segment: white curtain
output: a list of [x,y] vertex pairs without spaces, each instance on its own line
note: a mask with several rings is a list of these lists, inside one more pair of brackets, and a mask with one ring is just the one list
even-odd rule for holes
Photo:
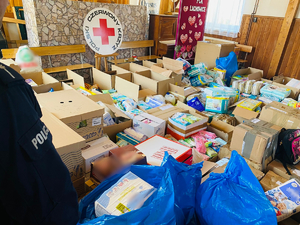
[[244,0],[209,0],[205,29],[205,33],[231,37],[235,38],[238,34],[242,17],[243,12]]

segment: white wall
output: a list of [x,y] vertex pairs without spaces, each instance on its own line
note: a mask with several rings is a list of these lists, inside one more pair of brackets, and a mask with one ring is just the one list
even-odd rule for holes
[[[289,0],[260,0],[259,3],[259,4],[256,16],[257,15],[268,16],[281,17],[285,17],[286,10],[289,2]],[[243,14],[250,14],[254,11],[253,10],[256,0],[245,0],[244,10]],[[296,18],[300,18],[300,6],[296,15]]]

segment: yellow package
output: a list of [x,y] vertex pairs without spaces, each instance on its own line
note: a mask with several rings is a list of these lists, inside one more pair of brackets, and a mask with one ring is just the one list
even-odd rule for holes
[[86,96],[95,95],[96,95],[96,94],[89,90],[81,86],[75,89],[80,92],[82,94]]
[[245,108],[246,109],[251,111],[255,111],[257,108],[258,107],[262,104],[262,102],[252,99],[247,99],[237,105],[237,107]]

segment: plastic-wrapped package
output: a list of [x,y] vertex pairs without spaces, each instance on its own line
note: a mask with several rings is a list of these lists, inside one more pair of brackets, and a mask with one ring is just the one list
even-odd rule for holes
[[175,122],[182,125],[187,126],[196,122],[200,120],[201,119],[197,117],[187,113],[177,113],[173,115],[170,119],[171,119]]
[[167,103],[171,103],[173,105],[177,104],[176,103],[176,99],[174,95],[168,92],[167,92],[165,96],[165,100]]
[[242,225],[276,225],[277,221],[276,214],[272,205],[267,198],[259,182],[252,172],[246,162],[236,151],[232,151],[231,157],[228,163],[224,173],[210,173],[209,178],[201,184],[197,192],[196,199],[196,211],[201,224],[204,225],[216,225],[225,224],[231,225],[235,224]]
[[108,126],[116,124],[115,123],[111,116],[108,112],[105,112],[103,115],[103,120],[105,125]]
[[163,96],[161,95],[156,95],[154,96],[148,96],[145,101],[151,108],[155,108],[160,106],[164,104],[165,104],[165,100]]
[[[78,224],[91,225],[99,224],[103,225],[122,224],[176,224],[176,217],[174,209],[174,188],[169,169],[156,166],[141,166],[133,165],[128,168],[126,168],[115,175],[107,179],[99,185],[91,192],[80,201],[79,206],[80,218]],[[143,206],[139,209],[128,212],[119,216],[106,215],[96,218],[95,215],[95,210],[94,203],[100,196],[120,179],[124,175],[130,171],[155,188],[157,189]]]
[[183,69],[184,71],[188,71],[191,67],[191,64],[187,61],[181,58],[177,58],[176,60],[183,62]]
[[269,84],[265,86],[260,90],[260,91],[262,95],[268,96],[277,98],[281,100],[288,97],[290,95],[291,91],[290,89],[277,86],[275,85]]
[[38,56],[35,56],[32,50],[26,45],[19,47],[19,48],[16,54],[15,61],[21,69],[20,73],[25,73],[42,72],[43,70],[41,66],[41,63]]
[[205,142],[207,142],[207,140],[202,136],[197,133],[197,134],[192,136],[192,137],[195,141],[196,145],[196,150],[201,153],[205,154],[206,153],[206,149]]
[[225,80],[226,74],[226,70],[224,69],[220,69],[216,67],[215,66],[214,71],[216,71],[219,75],[219,77],[223,80]]
[[205,110],[205,108],[202,104],[198,97],[194,97],[194,98],[188,101],[187,100],[187,105],[190,106],[195,109],[201,112]]
[[205,110],[207,111],[221,113],[227,113],[227,112],[229,105],[229,97],[225,97],[219,96],[221,97],[216,97],[206,96],[206,101]]
[[242,93],[245,91],[245,83],[247,82],[243,81],[241,81],[237,84],[239,85],[238,88],[239,92]]
[[117,101],[123,102],[121,101],[128,99],[128,97],[124,95],[116,93],[113,93],[109,95],[112,97],[112,98],[115,104]]
[[232,88],[237,89],[239,89],[239,82],[241,81],[237,80],[234,80],[232,83]]
[[122,101],[122,104],[126,112],[127,111],[131,111],[137,108],[137,103],[132,99],[128,98],[128,99]]
[[252,99],[246,98],[248,99],[246,99],[242,102],[237,105],[237,107],[245,108],[246,109],[251,111],[255,111],[262,103],[263,102]]
[[252,93],[253,85],[255,82],[255,80],[248,80],[247,82],[246,80],[245,89],[245,93],[250,94]]
[[137,105],[143,109],[143,110],[147,110],[152,109],[148,104],[143,101],[138,101]]
[[123,111],[126,111],[121,101],[116,101],[115,106],[119,109]]
[[198,134],[202,136],[207,139],[213,139],[217,138],[216,134],[208,131],[202,131],[202,130],[197,133]]
[[203,63],[198,63],[200,64],[195,64],[194,67],[196,67],[199,71],[200,76],[202,74],[206,74],[207,70],[207,66]]
[[25,79],[25,82],[31,86],[39,86],[31,79]]
[[199,98],[200,93],[196,93],[196,94],[189,95],[186,99],[188,101],[189,101],[194,98],[197,97]]
[[136,109],[129,111],[125,111],[125,113],[128,117],[132,119],[136,116],[142,113],[144,113],[144,112],[138,109]]
[[252,95],[259,95],[260,94],[260,90],[263,86],[263,82],[262,81],[258,81],[254,83],[252,87]]
[[213,78],[208,75],[207,75],[203,74],[205,75],[200,75],[193,77],[190,78],[191,85],[195,87],[202,86],[211,82],[213,82]]
[[212,158],[218,155],[216,151],[210,147],[207,147],[206,150],[206,155],[210,157],[211,158]]
[[141,142],[146,140],[148,137],[145,135],[136,131],[133,128],[129,127],[131,128],[126,128],[124,131],[124,133]]

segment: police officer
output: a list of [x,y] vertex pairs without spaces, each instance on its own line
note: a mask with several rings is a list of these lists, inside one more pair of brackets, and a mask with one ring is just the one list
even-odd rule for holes
[[[0,224],[28,224],[32,225],[39,224],[53,224],[61,225],[76,224],[78,220],[78,208],[77,195],[73,186],[67,169],[57,152],[52,143],[52,137],[50,132],[40,119],[42,115],[40,108],[32,89],[16,71],[11,68],[0,63]],[[2,20],[8,0],[0,0],[0,22]]]

